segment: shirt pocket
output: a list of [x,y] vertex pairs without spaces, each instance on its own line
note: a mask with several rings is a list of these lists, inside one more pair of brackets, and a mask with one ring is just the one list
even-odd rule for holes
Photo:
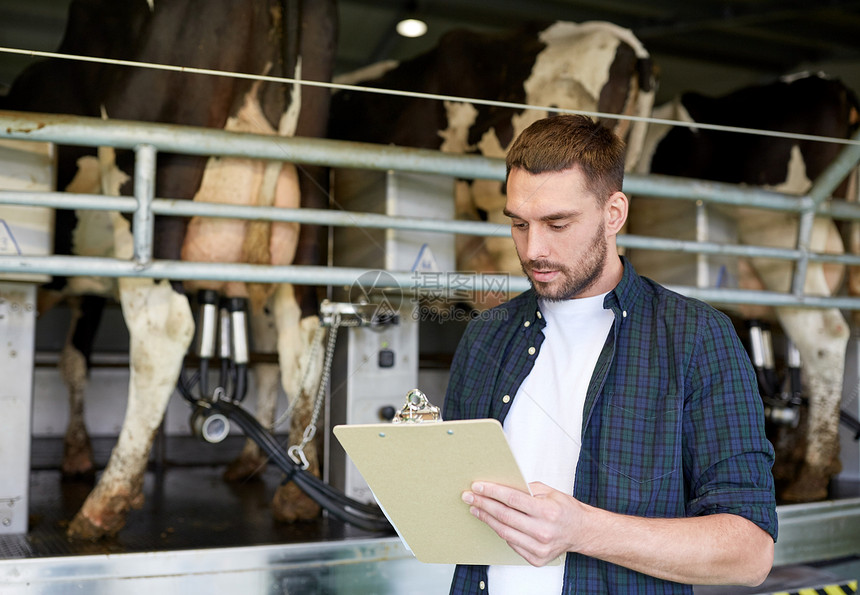
[[646,391],[636,393],[615,393],[608,396],[601,421],[600,446],[600,466],[623,484],[644,484],[667,478],[674,473],[681,473],[681,457],[680,400],[676,394],[669,394],[659,398],[648,397]]

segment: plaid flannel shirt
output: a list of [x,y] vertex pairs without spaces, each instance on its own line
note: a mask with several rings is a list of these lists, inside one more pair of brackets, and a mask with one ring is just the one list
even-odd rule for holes
[[[616,317],[593,373],[584,404],[582,442],[573,495],[582,502],[615,512],[645,517],[688,517],[727,512],[747,518],[777,539],[777,522],[772,474],[773,448],[765,437],[762,404],[750,360],[727,316],[701,302],[676,294],[642,276],[622,257],[624,268],[622,280],[605,298],[604,307],[612,310]],[[522,382],[529,373],[540,350],[545,322],[540,313],[536,294],[531,289],[470,323],[455,353],[443,414],[445,420],[484,418],[504,419]],[[563,593],[692,593],[692,587],[662,580],[579,554],[567,555]],[[451,588],[453,594],[486,593],[487,566],[457,566]]]

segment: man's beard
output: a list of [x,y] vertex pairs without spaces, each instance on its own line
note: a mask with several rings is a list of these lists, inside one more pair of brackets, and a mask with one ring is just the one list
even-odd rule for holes
[[[602,221],[588,247],[576,265],[576,272],[563,265],[544,260],[531,261],[527,264],[521,260],[521,266],[536,293],[542,298],[551,301],[562,301],[576,297],[593,285],[601,275],[605,266],[607,245]],[[554,283],[558,283],[558,277],[549,283],[535,281],[530,273],[532,269],[558,271],[561,283],[558,287],[551,287]]]

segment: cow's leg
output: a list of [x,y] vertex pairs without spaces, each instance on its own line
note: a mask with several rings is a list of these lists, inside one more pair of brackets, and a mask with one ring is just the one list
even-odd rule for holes
[[[97,485],[71,523],[68,530],[69,537],[91,539],[115,534],[123,527],[129,510],[143,505],[142,485],[151,446],[178,378],[183,358],[194,335],[193,316],[186,296],[175,292],[166,280],[157,284],[147,279],[125,278],[120,280],[120,300],[130,336],[130,375],[128,403],[123,427],[108,464]],[[125,235],[118,234],[117,255],[129,253],[130,237],[127,233],[128,223],[117,217],[124,225]]]
[[105,304],[105,298],[97,296],[71,297],[69,301],[72,313],[69,331],[59,361],[59,371],[69,393],[69,419],[65,436],[62,469],[63,477],[70,478],[92,475],[94,469],[91,442],[85,425],[84,414],[84,401],[89,369],[89,361],[95,336]]
[[84,399],[87,380],[87,358],[74,344],[73,339],[82,317],[80,297],[69,298],[71,313],[70,328],[58,364],[60,375],[67,388],[69,396],[69,417],[64,442],[64,448],[62,464],[62,475],[71,478],[93,474],[93,463],[91,441],[85,425],[84,414]]
[[[323,356],[322,349],[311,348],[319,323],[318,316],[302,317],[291,285],[284,284],[279,287],[275,295],[275,314],[278,326],[278,348],[282,385],[289,399],[297,399],[290,422],[289,442],[290,446],[300,443],[307,425],[311,422]],[[278,521],[290,522],[315,518],[319,515],[320,506],[299,489],[294,482],[289,482],[278,489],[273,500],[273,515]],[[320,473],[319,459],[315,441],[311,441],[303,449],[309,464],[308,470],[319,477]]]
[[[799,470],[779,495],[782,500],[796,502],[818,500],[826,497],[828,484],[832,475],[838,471],[838,423],[844,371],[844,361],[849,335],[848,324],[837,309],[811,310],[796,308],[777,308],[777,316],[785,332],[797,347],[801,357],[805,391],[809,401],[805,454]],[[743,243],[791,248],[797,235],[797,222],[794,216],[744,212],[738,220]],[[841,269],[810,262],[804,285],[804,293],[811,295],[831,295],[842,274]],[[752,264],[768,289],[784,292],[790,291],[792,268],[790,263],[778,263],[756,258]],[[842,246],[832,220],[816,219],[809,244],[812,251],[842,252]]]
[[797,347],[801,355],[806,390],[810,399],[806,439],[807,445],[803,462],[797,475],[781,494],[781,499],[790,502],[806,502],[825,499],[830,478],[840,470],[838,432],[839,414],[842,391],[845,352],[849,333],[848,324],[837,309],[811,310],[792,308],[779,308],[778,314],[781,324]]

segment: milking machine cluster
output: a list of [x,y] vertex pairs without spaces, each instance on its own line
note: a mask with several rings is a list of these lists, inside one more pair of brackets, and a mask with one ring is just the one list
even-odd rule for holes
[[[192,433],[207,442],[218,443],[224,440],[229,432],[229,422],[225,416],[214,412],[209,404],[215,401],[242,402],[247,392],[247,369],[250,351],[247,328],[247,300],[243,298],[221,298],[214,290],[201,290],[198,295],[197,355],[199,359],[199,369],[190,382],[198,385],[198,395],[190,421]],[[209,384],[210,364],[217,354],[220,359],[220,372],[218,385],[210,393]]]
[[[190,375],[180,374],[177,389],[192,407],[190,423],[193,434],[208,443],[219,443],[227,437],[231,422],[237,425],[247,437],[255,441],[271,460],[285,475],[282,484],[292,481],[335,518],[369,531],[389,531],[391,526],[377,505],[352,499],[312,474],[302,449],[314,436],[321,406],[330,376],[331,361],[338,327],[355,326],[366,322],[360,305],[324,303],[321,308],[322,318],[321,332],[328,328],[329,334],[322,374],[317,393],[313,417],[305,431],[301,443],[288,450],[241,405],[247,391],[248,366],[250,349],[247,319],[247,300],[243,298],[222,298],[216,291],[202,290],[198,296],[199,311],[196,350],[199,363],[197,371]],[[210,388],[208,376],[216,354],[220,362],[218,384]],[[299,395],[293,395],[293,403]]]
[[769,324],[756,320],[748,321],[751,358],[757,377],[759,389],[763,400],[766,418],[775,425],[797,427],[800,420],[800,410],[803,403],[801,382],[800,355],[795,345],[790,340],[786,340],[786,371],[785,378],[781,378],[776,368],[773,344],[773,335]]
[[[786,339],[785,367],[786,371],[782,378],[776,368],[772,333],[769,324],[756,320],[748,321],[751,360],[757,376],[759,388],[762,397],[766,419],[774,425],[795,428],[799,425],[802,408],[809,400],[803,393],[801,377],[801,362],[799,350],[790,339]],[[840,422],[853,431],[855,440],[860,440],[860,421],[854,416],[840,409]]]

